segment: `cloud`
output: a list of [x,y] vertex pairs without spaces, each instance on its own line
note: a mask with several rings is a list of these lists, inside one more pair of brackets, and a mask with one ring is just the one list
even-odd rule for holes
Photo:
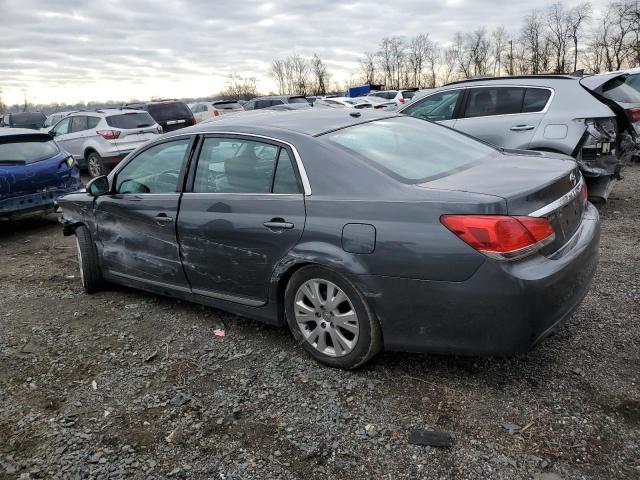
[[210,95],[222,88],[227,77],[234,73],[258,77],[261,90],[266,91],[275,88],[267,73],[271,59],[297,53],[306,57],[316,52],[326,61],[334,78],[341,82],[357,72],[359,56],[366,51],[375,51],[381,37],[397,35],[409,37],[426,31],[439,43],[447,42],[456,31],[471,31],[482,25],[492,28],[502,25],[515,31],[527,11],[553,2],[498,0],[475,1],[469,0],[408,0],[395,2],[327,0],[298,0],[260,1],[204,0],[161,2],[146,0],[133,1],[89,2],[78,0],[59,0],[54,3],[43,0],[0,0],[2,51],[0,59],[0,86],[5,103],[19,103],[26,91],[30,100],[35,102],[121,99]]

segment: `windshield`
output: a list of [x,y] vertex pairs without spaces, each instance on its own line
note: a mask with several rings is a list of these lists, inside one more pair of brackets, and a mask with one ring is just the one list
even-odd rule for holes
[[185,104],[181,102],[169,102],[165,103],[151,104],[148,107],[148,111],[155,120],[159,122],[177,119],[188,119],[192,118],[193,114]]
[[617,77],[604,84],[603,89],[603,95],[607,98],[618,102],[627,103],[640,103],[640,74],[634,74],[625,76]]
[[154,125],[156,122],[148,113],[144,112],[138,113],[128,113],[106,117],[106,121],[109,126],[122,129],[133,129],[147,127]]
[[15,113],[11,115],[13,127],[20,128],[29,128],[38,129],[43,127],[46,117],[41,113]]
[[455,171],[470,167],[474,163],[495,153],[495,149],[462,134],[427,121],[409,117],[396,117],[357,125],[338,130],[324,135],[328,140],[360,156],[377,168],[405,183],[421,183],[445,176]]
[[59,150],[54,141],[43,136],[40,140],[27,137],[23,140],[12,140],[6,143],[0,143],[0,164],[15,163],[28,164],[50,158],[58,154]]

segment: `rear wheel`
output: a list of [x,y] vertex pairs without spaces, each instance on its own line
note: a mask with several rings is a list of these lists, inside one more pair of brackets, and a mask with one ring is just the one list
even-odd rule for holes
[[80,273],[82,285],[86,293],[94,293],[100,290],[103,282],[101,274],[96,250],[89,231],[86,227],[81,225],[75,229],[76,243]]
[[89,173],[92,177],[95,177],[107,174],[107,169],[101,156],[96,152],[91,152],[87,158],[87,166]]
[[318,361],[329,366],[348,369],[355,368],[365,363],[380,351],[382,343],[380,327],[376,318],[363,297],[351,282],[341,275],[321,267],[311,266],[302,268],[293,275],[288,284],[285,293],[285,311],[288,324],[294,336],[307,352]]

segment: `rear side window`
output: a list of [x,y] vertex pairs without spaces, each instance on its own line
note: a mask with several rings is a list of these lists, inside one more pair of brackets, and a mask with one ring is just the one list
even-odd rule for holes
[[524,92],[525,88],[513,87],[491,87],[489,88],[470,88],[469,91],[464,117],[468,118],[475,117],[520,113],[522,107]]
[[602,92],[605,97],[616,102],[627,103],[640,103],[640,74],[636,75],[629,75],[625,77],[617,77],[607,82],[603,85]]
[[286,150],[282,148],[279,155],[274,178],[273,187],[273,193],[286,194],[292,194],[300,192],[294,168],[293,167],[292,162]]
[[403,98],[408,99],[412,99],[414,96],[416,92],[414,91],[406,91],[402,93]]
[[289,97],[288,101],[290,102],[288,103],[308,103],[307,99],[304,97]]
[[469,167],[483,159],[488,158],[497,152],[491,147],[457,132],[433,123],[410,117],[396,117],[352,126],[326,134],[322,137],[354,154],[390,176],[404,183],[423,183]]
[[549,90],[537,88],[527,88],[525,93],[523,106],[522,111],[524,113],[528,113],[541,112],[545,107],[552,93]]
[[72,133],[87,130],[88,127],[87,122],[87,117],[85,116],[75,116],[71,118],[71,128],[70,132]]
[[122,129],[131,129],[148,127],[155,124],[155,120],[147,113],[139,112],[133,113],[125,113],[106,117],[106,121],[109,126]]
[[192,118],[193,114],[186,104],[179,102],[168,102],[166,103],[150,104],[148,107],[148,111],[155,120],[160,122],[169,120],[180,119],[188,119]]
[[25,136],[25,140],[11,141],[4,143],[0,140],[0,164],[29,164],[53,157],[59,153],[59,149],[54,141],[43,137],[42,139],[31,139]]
[[88,129],[91,129],[96,128],[100,121],[100,118],[98,117],[87,117],[87,123]]

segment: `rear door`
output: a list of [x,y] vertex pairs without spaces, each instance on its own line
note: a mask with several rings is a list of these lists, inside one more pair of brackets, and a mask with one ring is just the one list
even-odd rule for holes
[[211,136],[204,138],[197,162],[192,165],[190,175],[191,191],[183,193],[177,227],[184,267],[194,293],[253,306],[266,303],[270,279],[275,266],[301,238],[305,222],[305,205],[302,187],[291,147],[266,139],[237,136]]
[[185,167],[192,147],[191,137],[182,137],[151,146],[140,152],[117,171],[113,179],[113,194],[97,197],[95,212],[99,241],[102,247],[103,266],[109,274],[132,280],[189,291],[189,287],[182,268],[176,234],[176,220]]
[[503,86],[493,86],[489,87],[469,87],[467,93],[462,113],[456,123],[455,128],[491,144],[506,148],[517,149],[527,149],[543,117],[551,93],[550,89]]

